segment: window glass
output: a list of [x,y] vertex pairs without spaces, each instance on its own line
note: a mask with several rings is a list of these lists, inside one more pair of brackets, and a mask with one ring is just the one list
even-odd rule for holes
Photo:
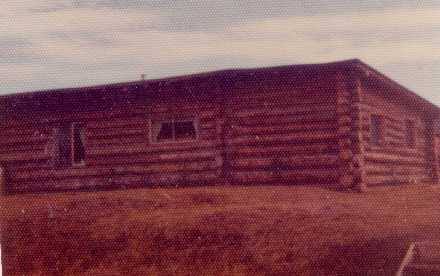
[[172,122],[162,122],[161,124],[160,122],[160,127],[157,137],[156,135],[156,140],[159,141],[172,140],[173,138],[173,126]]
[[197,135],[195,122],[191,120],[179,121],[181,120],[172,120],[170,121],[153,123],[153,140],[157,142],[166,141],[172,141],[183,140],[196,139]]
[[194,123],[193,121],[177,121],[174,123],[175,131],[175,138],[176,140],[181,139],[195,139],[196,137],[196,132],[195,128]]

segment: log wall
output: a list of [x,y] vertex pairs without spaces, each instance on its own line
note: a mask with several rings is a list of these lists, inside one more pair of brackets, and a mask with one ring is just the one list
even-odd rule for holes
[[[388,92],[386,88],[374,87],[364,82],[362,88],[363,96],[363,100],[361,108],[362,114],[361,134],[364,141],[364,160],[365,182],[369,185],[377,185],[407,183],[419,183],[422,181],[432,181],[432,163],[430,160],[432,154],[433,146],[430,142],[432,135],[432,128],[423,110],[417,110],[413,105],[398,98],[385,98]],[[380,115],[383,122],[383,138],[379,145],[373,143],[371,135],[371,115]],[[407,143],[407,133],[406,122],[411,121],[414,125],[415,141],[413,147]]]
[[[213,102],[205,101],[191,101],[191,105],[184,101],[163,101],[159,100],[143,105],[131,105],[124,108],[93,112],[62,113],[34,115],[32,119],[26,118],[10,120],[2,124],[0,134],[0,159],[6,174],[9,192],[42,191],[96,188],[129,187],[137,186],[199,184],[216,184],[222,163],[217,136],[218,129],[217,125],[219,106]],[[85,134],[86,161],[84,165],[61,168],[54,166],[54,129],[60,122],[79,122],[84,126]],[[178,117],[197,118],[199,135],[195,141],[153,143],[150,132],[152,121]]]
[[[99,188],[169,185],[210,185],[220,183],[253,185],[262,183],[285,184],[336,184],[339,179],[339,141],[336,105],[336,88],[330,76],[314,74],[305,81],[262,81],[248,80],[210,87],[209,96],[182,97],[160,94],[137,102],[96,111],[38,111],[22,117],[16,116],[3,121],[0,127],[0,161],[6,172],[8,192],[23,192]],[[54,166],[55,153],[54,149],[55,135],[53,129],[62,122],[82,123],[85,133],[86,164],[64,168]],[[154,143],[151,138],[151,125],[153,121],[174,118],[197,118],[199,135],[196,141]]]
[[230,153],[230,162],[232,183],[250,185],[262,183],[281,184],[327,184],[336,185],[339,178],[339,158],[338,154],[339,142],[336,106],[336,90],[333,76],[319,75],[311,75],[306,82],[266,83],[254,85],[248,83],[236,84],[235,89],[240,92],[232,96],[230,105],[228,109],[230,127],[227,146]]
[[[78,95],[72,91],[1,98],[4,117],[0,124],[0,159],[6,191],[17,192],[166,185],[263,184],[325,184],[348,188],[364,188],[365,184],[375,185],[427,181],[437,181],[439,173],[439,138],[433,136],[435,112],[425,112],[421,106],[394,96],[387,97],[388,88],[380,77],[370,77],[358,67],[323,67],[321,71],[308,67],[299,67],[293,72],[275,69],[252,72],[225,71],[217,74],[123,86],[82,89]],[[84,131],[86,164],[60,168],[53,163],[56,158],[54,128],[66,122],[79,123]],[[153,121],[190,118],[197,120],[198,136],[195,140],[169,142],[154,142],[151,135]],[[371,140],[371,115],[380,115],[383,119],[383,141],[377,146]],[[406,120],[414,124],[415,142],[413,147],[406,144]]]

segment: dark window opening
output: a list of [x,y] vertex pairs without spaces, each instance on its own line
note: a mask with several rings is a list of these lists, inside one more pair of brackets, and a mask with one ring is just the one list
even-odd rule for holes
[[58,128],[56,133],[57,137],[57,149],[56,164],[59,166],[66,166],[70,164],[71,152],[70,135],[71,137],[70,130],[70,125],[65,125]]
[[160,128],[159,132],[157,136],[157,141],[161,141],[172,140],[173,138],[173,124],[170,122],[164,122],[160,124]]
[[383,121],[381,116],[377,115],[372,115],[371,118],[371,137],[370,137],[372,145],[380,145],[383,141]]
[[196,125],[194,121],[176,121],[172,120],[174,121],[158,122],[153,125],[153,133],[154,141],[158,142],[165,141],[190,140],[197,139]]
[[195,126],[193,121],[179,121],[181,122],[176,122],[174,123],[175,133],[175,138],[176,140],[181,139],[195,139],[196,137],[196,131]]
[[61,167],[70,166],[73,164],[82,164],[85,160],[85,150],[83,132],[83,127],[79,125],[75,124],[67,124],[63,125],[56,129],[56,154],[55,161],[56,165]]
[[85,150],[83,138],[83,130],[82,126],[78,125],[73,125],[73,162],[76,164],[80,164],[84,162],[85,160]]
[[406,124],[406,141],[407,145],[412,147],[413,146],[415,145],[415,136],[414,123],[411,121],[407,120],[405,124]]

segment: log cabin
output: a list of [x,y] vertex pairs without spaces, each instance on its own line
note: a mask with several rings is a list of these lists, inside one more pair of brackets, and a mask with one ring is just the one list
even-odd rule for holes
[[244,185],[267,184],[297,185],[301,184],[324,185],[335,188],[364,190],[368,186],[405,183],[438,182],[438,149],[440,143],[435,131],[440,109],[358,59],[321,64],[294,65],[253,69],[234,69],[159,79],[76,88],[49,90],[0,96],[0,162],[2,173],[3,191],[7,193],[39,192],[126,187],[137,187],[201,185]]

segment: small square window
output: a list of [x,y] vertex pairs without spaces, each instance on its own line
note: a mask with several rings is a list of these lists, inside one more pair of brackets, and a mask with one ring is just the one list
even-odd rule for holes
[[174,123],[175,131],[175,138],[176,140],[183,139],[195,139],[196,137],[196,133],[195,126],[193,121],[178,121]]
[[174,141],[183,140],[193,140],[197,138],[197,131],[196,124],[194,120],[169,120],[171,121],[155,122],[153,124],[152,140],[156,142]]

